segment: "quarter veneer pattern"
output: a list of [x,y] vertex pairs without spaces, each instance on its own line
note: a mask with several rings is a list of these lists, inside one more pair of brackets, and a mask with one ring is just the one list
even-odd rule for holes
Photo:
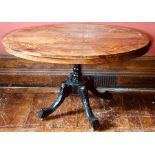
[[3,40],[3,44],[7,52],[21,58],[28,59],[35,61],[54,63],[75,64],[93,64],[109,62],[124,61],[136,57],[140,56],[147,52],[150,46],[151,41],[149,37],[144,33],[134,29],[116,26],[105,25],[89,24],[80,24],[69,24],[49,25],[33,27],[17,30],[6,35]]

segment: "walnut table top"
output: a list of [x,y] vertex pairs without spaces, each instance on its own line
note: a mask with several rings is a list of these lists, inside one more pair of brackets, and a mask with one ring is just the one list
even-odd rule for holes
[[151,42],[149,37],[145,34],[135,29],[116,26],[103,25],[97,24],[59,24],[55,25],[49,25],[33,27],[21,29],[12,32],[6,35],[3,39],[3,44],[7,52],[21,58],[37,61],[53,63],[74,64],[93,64],[109,62],[121,61],[136,57],[144,54],[148,51]]

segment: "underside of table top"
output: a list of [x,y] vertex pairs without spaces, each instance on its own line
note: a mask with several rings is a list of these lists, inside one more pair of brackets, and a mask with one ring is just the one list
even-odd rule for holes
[[7,52],[21,58],[37,61],[53,63],[76,64],[93,64],[109,62],[121,61],[130,59],[145,54],[148,50],[150,46],[151,42],[149,37],[144,33],[134,29],[122,27],[105,25],[93,24],[60,24],[58,25],[49,25],[41,26],[26,28],[14,31],[6,35],[3,39],[3,44]]

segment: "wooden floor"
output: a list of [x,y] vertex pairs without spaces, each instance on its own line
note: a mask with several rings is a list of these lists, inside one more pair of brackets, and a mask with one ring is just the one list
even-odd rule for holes
[[[0,131],[74,131],[93,131],[89,128],[89,124],[86,117],[83,109],[82,104],[78,96],[72,96],[68,97],[58,110],[53,113],[47,120],[42,121],[37,118],[37,113],[41,108],[50,105],[55,99],[58,93],[27,93],[29,92],[22,93],[12,92],[8,93],[0,93]],[[94,113],[100,121],[101,125],[101,131],[123,131],[136,131],[134,132],[141,131],[139,132],[148,131],[155,131],[155,93],[148,93],[140,92],[136,93],[131,92],[129,93],[113,93],[114,98],[114,102],[107,104],[101,99],[94,96],[90,95],[90,103],[92,107]]]

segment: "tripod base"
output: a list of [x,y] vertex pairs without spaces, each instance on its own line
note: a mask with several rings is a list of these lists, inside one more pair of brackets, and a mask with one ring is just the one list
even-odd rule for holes
[[64,83],[61,84],[60,91],[59,95],[56,100],[50,107],[41,109],[41,110],[39,113],[39,118],[43,119],[45,118],[56,110],[62,103],[65,99],[67,97],[70,95],[77,93],[79,94],[85,110],[86,115],[90,123],[91,128],[92,128],[95,130],[100,128],[100,125],[98,120],[94,115],[90,106],[89,102],[88,91],[90,91],[97,96],[102,98],[106,100],[112,100],[112,96],[111,93],[105,92],[106,93],[101,93],[97,91],[92,80],[90,78],[86,78],[82,77],[81,72],[81,66],[79,65],[74,65],[73,72],[70,76],[68,80]]

